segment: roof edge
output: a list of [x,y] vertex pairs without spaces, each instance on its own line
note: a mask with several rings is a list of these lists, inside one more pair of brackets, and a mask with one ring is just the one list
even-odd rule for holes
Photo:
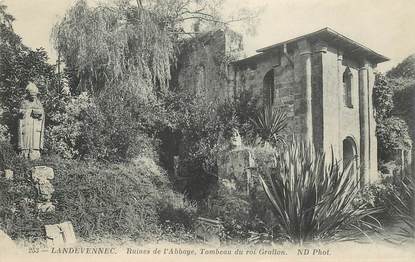
[[359,48],[373,58],[379,63],[388,61],[391,60],[387,57],[378,53],[367,47],[343,35],[328,27],[325,27],[325,28],[297,37],[290,39],[289,40],[272,45],[262,48],[256,50],[256,52],[261,53],[267,52],[271,50],[282,46],[285,44],[287,44],[295,42],[305,38],[309,38],[314,36],[318,37],[319,35],[326,34],[332,35],[346,43],[356,46],[356,48]]

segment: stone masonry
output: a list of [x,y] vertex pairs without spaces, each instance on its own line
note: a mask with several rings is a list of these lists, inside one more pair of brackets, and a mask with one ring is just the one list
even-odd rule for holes
[[54,191],[53,185],[52,185],[51,181],[54,177],[54,172],[52,168],[44,166],[34,166],[31,171],[32,179],[35,185],[37,192],[37,205],[38,211],[42,213],[53,212],[55,211],[55,207],[51,201],[52,195]]
[[[387,58],[329,28],[325,28],[315,32],[257,50],[258,54],[229,63],[226,69],[219,67],[217,61],[218,57],[236,57],[242,50],[241,37],[229,37],[230,31],[218,31],[210,34],[211,37],[204,40],[202,45],[190,50],[178,71],[179,86],[195,91],[195,93],[204,92],[204,99],[214,102],[221,102],[238,97],[242,92],[247,91],[265,104],[284,109],[289,117],[289,124],[285,131],[287,139],[293,134],[313,144],[316,150],[333,151],[336,158],[352,165],[358,181],[363,184],[378,180],[377,163],[377,140],[375,134],[376,127],[372,97],[374,82],[374,71],[378,63],[385,62]],[[190,70],[194,68],[205,68],[200,70]]]

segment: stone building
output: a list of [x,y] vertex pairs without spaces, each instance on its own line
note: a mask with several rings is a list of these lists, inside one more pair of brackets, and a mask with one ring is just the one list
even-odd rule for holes
[[257,50],[258,54],[243,59],[235,60],[242,51],[242,38],[231,31],[219,31],[202,36],[193,42],[193,46],[179,60],[178,80],[180,87],[193,90],[204,99],[214,102],[223,102],[229,99],[235,99],[243,92],[247,92],[259,98],[262,104],[283,108],[289,117],[289,124],[285,133],[299,136],[314,144],[317,150],[333,151],[337,159],[352,163],[358,182],[367,183],[377,180],[377,140],[375,134],[376,126],[372,101],[372,92],[374,84],[374,70],[378,64],[387,61],[386,57],[328,28]]

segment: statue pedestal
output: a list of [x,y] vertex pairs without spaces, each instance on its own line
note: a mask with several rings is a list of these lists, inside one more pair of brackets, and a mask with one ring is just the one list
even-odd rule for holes
[[25,158],[31,160],[35,160],[40,159],[40,151],[38,150],[32,150],[26,149],[28,150],[24,149],[26,150],[22,150],[20,154]]
[[218,174],[220,185],[225,187],[229,190],[235,190],[239,192],[245,192],[248,196],[252,185],[252,178],[251,169],[255,167],[254,159],[249,149],[241,148],[237,148],[232,150],[224,152],[219,156],[218,162]]
[[52,195],[54,191],[53,185],[52,185],[51,181],[54,177],[54,172],[52,168],[44,166],[34,166],[31,171],[32,179],[34,183],[37,190],[37,207],[39,212],[44,213],[50,212],[54,212],[55,207],[51,201]]

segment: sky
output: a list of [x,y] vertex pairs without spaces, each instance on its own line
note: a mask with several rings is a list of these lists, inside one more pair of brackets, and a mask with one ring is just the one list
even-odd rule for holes
[[[248,55],[254,54],[256,49],[287,40],[297,36],[315,31],[325,27],[329,27],[342,34],[390,58],[392,60],[378,65],[378,71],[385,72],[408,56],[415,53],[415,0],[409,0],[265,0],[227,0],[226,10],[234,10],[238,7],[263,7],[256,35],[244,35],[245,50]],[[53,61],[56,57],[56,53],[51,46],[49,35],[52,27],[64,14],[75,0],[2,0],[8,7],[8,11],[16,18],[14,29],[23,39],[23,43],[33,48],[44,47]]]

